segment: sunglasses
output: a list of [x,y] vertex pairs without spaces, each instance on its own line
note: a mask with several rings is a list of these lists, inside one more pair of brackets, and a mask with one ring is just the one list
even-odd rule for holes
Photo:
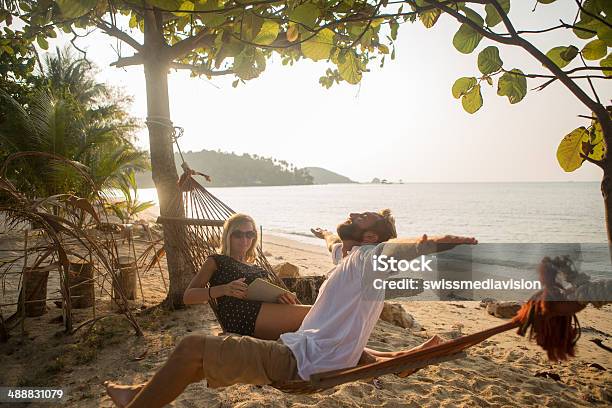
[[231,233],[231,238],[241,239],[245,237],[249,239],[253,239],[257,236],[255,231],[244,231],[236,230]]

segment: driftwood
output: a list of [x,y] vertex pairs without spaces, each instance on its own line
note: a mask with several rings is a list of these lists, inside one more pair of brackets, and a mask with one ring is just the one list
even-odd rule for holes
[[326,278],[325,276],[308,276],[304,277],[291,277],[281,278],[286,287],[291,291],[296,293],[297,297],[301,303],[310,305],[314,303],[317,297],[320,288]]

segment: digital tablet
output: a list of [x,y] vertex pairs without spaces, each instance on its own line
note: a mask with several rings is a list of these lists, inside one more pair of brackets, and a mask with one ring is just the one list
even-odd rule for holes
[[270,303],[278,303],[278,298],[281,294],[286,293],[291,293],[291,292],[260,278],[257,278],[248,286],[246,299],[251,300],[260,301]]

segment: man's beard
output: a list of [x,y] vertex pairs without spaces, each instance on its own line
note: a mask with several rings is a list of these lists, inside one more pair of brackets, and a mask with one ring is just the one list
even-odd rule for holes
[[350,240],[360,242],[362,241],[365,231],[356,225],[351,222],[347,221],[337,226],[337,233],[341,240]]

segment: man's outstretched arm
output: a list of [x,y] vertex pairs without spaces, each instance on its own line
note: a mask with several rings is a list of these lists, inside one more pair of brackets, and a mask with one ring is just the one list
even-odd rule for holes
[[331,253],[333,245],[337,243],[341,243],[341,239],[331,231],[316,227],[318,228],[312,228],[311,231],[317,238],[324,239],[326,243],[328,249]]
[[422,255],[427,255],[446,251],[461,245],[476,245],[478,242],[476,238],[470,237],[449,235],[429,237],[425,233],[422,237],[409,239],[392,239],[384,243],[382,254],[399,259],[405,259],[410,260]]

